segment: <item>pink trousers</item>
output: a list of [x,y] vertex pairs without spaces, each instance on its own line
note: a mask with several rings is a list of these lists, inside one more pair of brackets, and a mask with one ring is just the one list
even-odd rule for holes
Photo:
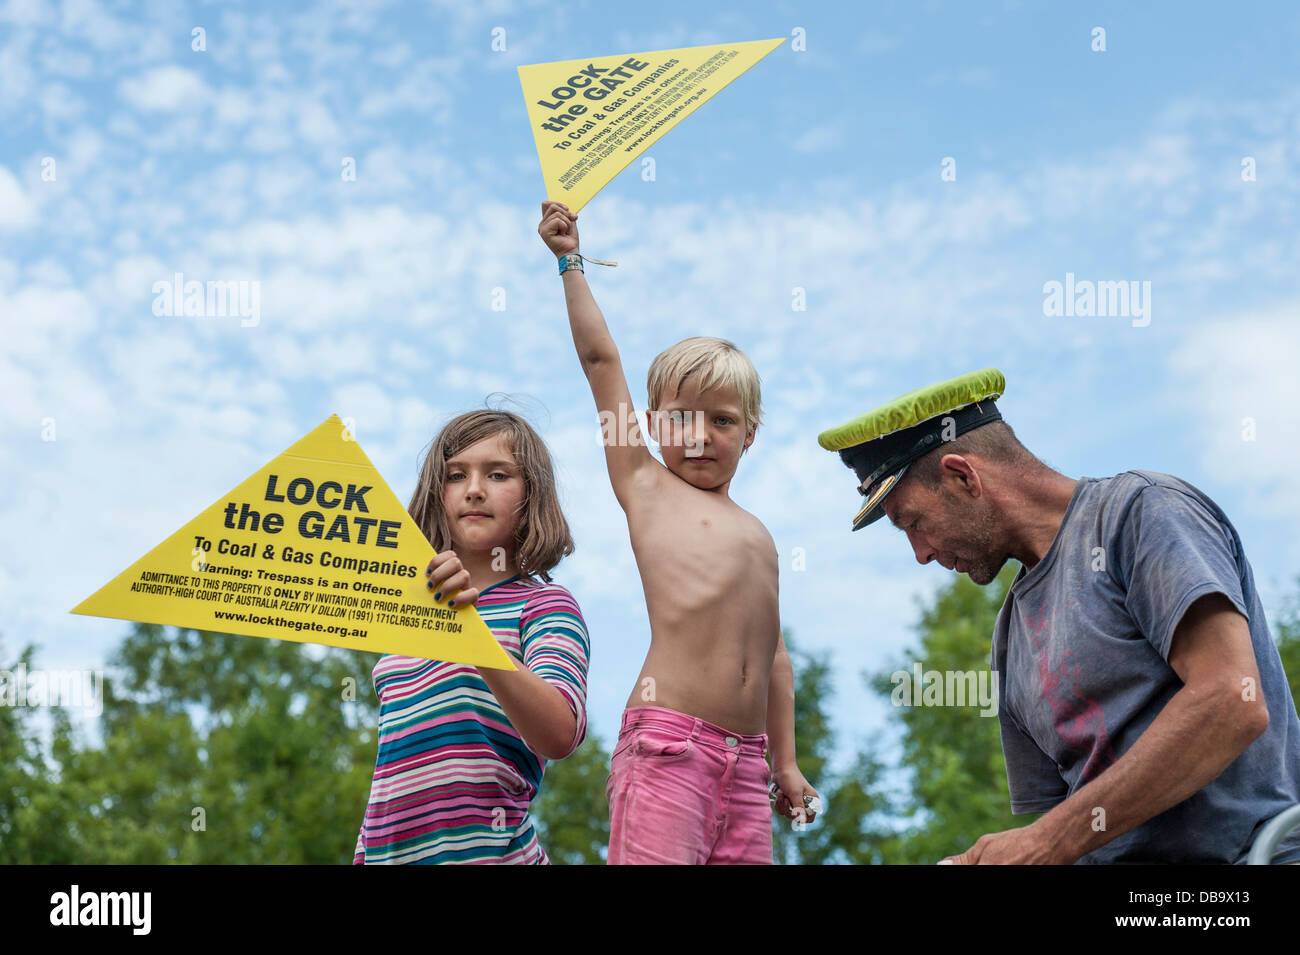
[[625,710],[606,788],[610,809],[610,840],[607,864],[772,864],[772,812],[768,791],[771,775],[767,760],[767,735],[744,736],[681,712],[658,706],[635,706]]

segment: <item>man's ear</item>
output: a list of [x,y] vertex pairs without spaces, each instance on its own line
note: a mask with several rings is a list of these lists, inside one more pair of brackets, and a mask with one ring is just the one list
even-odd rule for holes
[[979,474],[968,459],[961,455],[952,452],[943,456],[940,462],[942,475],[947,480],[954,481],[961,492],[972,497],[978,497],[982,495],[982,482]]

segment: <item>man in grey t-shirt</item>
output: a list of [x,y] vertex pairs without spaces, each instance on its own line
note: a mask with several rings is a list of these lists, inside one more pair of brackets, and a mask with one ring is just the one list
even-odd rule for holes
[[[985,586],[1012,557],[1023,564],[1001,609],[992,639],[991,666],[1000,675],[998,713],[1013,813],[1047,813],[1029,826],[983,836],[967,851],[945,863],[1244,863],[1254,838],[1269,819],[1300,801],[1300,722],[1238,535],[1226,516],[1205,494],[1175,477],[1143,470],[1075,481],[1046,467],[1021,446],[993,404],[1005,386],[1000,372],[989,369],[913,392],[820,437],[858,473],[867,502],[855,521],[855,530],[885,516],[906,533],[920,563],[938,562]],[[1294,832],[1279,845],[1274,862],[1300,862],[1300,832]]]

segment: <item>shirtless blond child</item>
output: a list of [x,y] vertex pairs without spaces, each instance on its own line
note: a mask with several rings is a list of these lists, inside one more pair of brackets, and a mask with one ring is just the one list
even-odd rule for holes
[[546,201],[538,231],[559,262],[574,343],[601,417],[607,466],[614,493],[624,511],[645,594],[651,629],[651,646],[625,710],[607,785],[610,808],[609,864],[772,864],[770,782],[776,783],[778,813],[809,822],[816,793],[795,765],[793,672],[780,634],[777,549],[763,523],[729,499],[728,490],[742,453],[752,444],[761,416],[758,376],[748,358],[730,343],[714,338],[688,338],[655,358],[648,376],[647,429],[660,446],[663,465],[652,456],[642,439],[618,351],[581,270],[576,216],[562,203]]

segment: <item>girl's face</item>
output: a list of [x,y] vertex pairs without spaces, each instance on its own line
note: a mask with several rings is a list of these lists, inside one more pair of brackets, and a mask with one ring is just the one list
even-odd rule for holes
[[499,433],[465,448],[445,463],[443,504],[456,550],[489,551],[495,547],[504,547],[513,558],[513,535],[524,499],[525,490],[523,476],[508,446],[506,433]]

